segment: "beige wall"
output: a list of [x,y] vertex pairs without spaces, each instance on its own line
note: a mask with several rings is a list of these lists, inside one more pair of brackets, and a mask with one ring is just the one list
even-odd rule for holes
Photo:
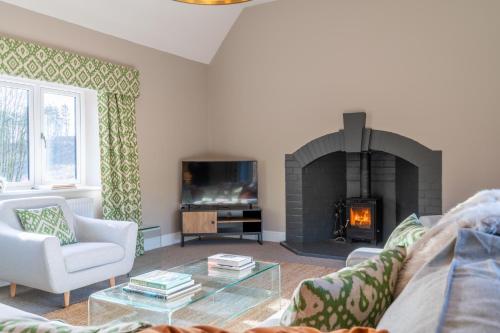
[[207,151],[208,147],[207,140],[208,131],[206,126],[207,112],[206,101],[207,66],[135,44],[55,19],[9,5],[0,2],[0,34],[38,42],[45,45],[69,50],[115,62],[133,66],[140,71],[141,94],[136,105],[137,122],[140,162],[140,171],[143,200],[143,219],[145,225],[161,225],[163,234],[178,231],[177,211],[179,199],[180,160],[184,157]]
[[342,113],[347,110],[367,110],[369,127],[395,132],[412,138],[433,149],[443,151],[443,172],[444,206],[445,210],[480,189],[500,186],[500,1],[442,0],[397,1],[393,0],[280,0],[272,3],[246,9],[233,28],[209,68],[209,93],[211,128],[211,149],[218,153],[250,156],[259,160],[260,196],[266,219],[266,230],[285,231],[284,154],[293,152],[308,141],[342,128]]

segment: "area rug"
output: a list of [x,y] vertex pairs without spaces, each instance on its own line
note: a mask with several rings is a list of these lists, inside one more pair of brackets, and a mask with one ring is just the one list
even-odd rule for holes
[[[265,319],[271,309],[278,311],[280,307],[286,306],[288,300],[299,283],[303,280],[308,278],[324,276],[335,271],[335,269],[320,266],[294,263],[281,263],[281,276],[282,298],[279,303],[269,304],[252,309],[241,316],[233,323],[228,323],[226,327],[232,331],[240,331],[247,329]],[[62,320],[73,325],[87,325],[88,313],[87,301],[71,305],[67,308],[45,314],[44,317],[55,320]]]

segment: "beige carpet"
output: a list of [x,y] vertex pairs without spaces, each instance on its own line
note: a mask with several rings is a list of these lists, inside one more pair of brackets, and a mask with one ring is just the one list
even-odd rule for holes
[[[307,278],[323,276],[336,270],[329,267],[295,263],[281,263],[282,295],[281,306],[283,306],[292,294],[299,282]],[[273,312],[279,309],[280,304],[270,303],[253,309],[244,314],[243,316],[239,317],[237,321],[228,323],[225,327],[232,331],[241,331],[249,328],[268,317]],[[86,301],[69,306],[67,308],[48,313],[43,316],[49,319],[55,319],[62,320],[74,325],[87,325],[88,310]]]

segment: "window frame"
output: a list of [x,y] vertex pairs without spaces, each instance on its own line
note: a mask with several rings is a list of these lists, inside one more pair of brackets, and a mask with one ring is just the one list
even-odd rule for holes
[[[16,87],[28,90],[30,95],[29,100],[28,113],[29,167],[29,181],[25,182],[7,182],[7,187],[16,190],[29,189],[40,186],[44,186],[65,183],[74,183],[77,185],[85,185],[85,117],[83,116],[85,111],[85,91],[81,88],[47,82],[20,78],[4,75],[0,75],[0,86]],[[76,180],[69,180],[50,181],[46,179],[45,168],[45,158],[46,153],[41,136],[44,130],[43,121],[43,100],[44,92],[53,93],[67,96],[76,97],[75,106],[75,124],[76,146]]]

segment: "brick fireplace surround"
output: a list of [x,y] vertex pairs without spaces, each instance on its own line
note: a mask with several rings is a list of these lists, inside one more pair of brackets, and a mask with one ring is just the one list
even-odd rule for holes
[[382,246],[390,233],[402,219],[412,213],[419,215],[433,215],[442,213],[442,151],[434,151],[406,137],[394,133],[366,128],[366,114],[362,112],[344,114],[344,129],[321,137],[309,142],[292,154],[287,154],[285,158],[286,178],[286,241],[281,244],[297,254],[321,257],[344,259],[354,248],[370,245],[365,243],[339,242],[333,240],[334,217],[334,204],[337,200],[360,196],[360,152],[369,152],[371,160],[371,196],[382,201],[382,231],[383,239],[377,245]]

